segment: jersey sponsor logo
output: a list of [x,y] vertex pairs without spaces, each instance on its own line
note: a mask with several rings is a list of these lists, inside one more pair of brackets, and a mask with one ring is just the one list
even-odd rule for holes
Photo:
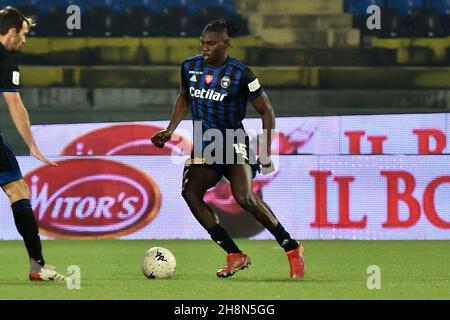
[[13,71],[12,74],[12,83],[15,85],[19,85],[20,83],[20,73],[17,71]]
[[250,92],[254,92],[256,91],[261,87],[258,79],[256,77],[256,79],[249,83],[248,86]]
[[68,238],[76,237],[95,238],[110,238],[130,234],[148,225],[155,217],[159,211],[161,202],[160,189],[153,179],[141,171],[123,163],[102,159],[72,159],[68,160],[58,161],[58,171],[48,166],[42,166],[32,171],[25,176],[25,180],[31,187],[31,202],[42,233],[50,236]]
[[202,75],[203,73],[203,71],[191,70],[189,70],[189,74]]
[[195,75],[193,75],[190,79],[191,82],[197,82],[197,79]]
[[209,84],[213,81],[214,77],[213,75],[209,74],[205,76],[205,83],[208,84]]
[[216,92],[216,91],[209,89],[208,90],[202,89],[195,89],[194,87],[190,87],[189,90],[191,96],[197,98],[206,99],[216,101],[223,101],[224,99],[227,95],[227,93]]
[[221,80],[221,84],[222,88],[226,89],[227,88],[230,86],[231,82],[230,78],[228,76],[224,76]]

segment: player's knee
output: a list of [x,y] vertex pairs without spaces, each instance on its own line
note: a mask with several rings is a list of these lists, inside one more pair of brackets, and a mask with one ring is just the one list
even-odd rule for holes
[[256,202],[256,200],[251,192],[236,192],[233,194],[236,201],[240,206],[244,208],[248,208],[254,206]]
[[7,190],[5,190],[7,195],[10,199],[10,203],[13,203],[23,199],[29,199],[29,188],[25,181],[21,180],[20,180],[10,188]]
[[192,190],[188,188],[183,188],[181,193],[183,198],[184,198],[187,203],[190,203],[195,201],[200,200],[200,196],[195,192]]
[[181,192],[182,197],[187,201],[188,195],[189,192],[185,189],[183,188]]

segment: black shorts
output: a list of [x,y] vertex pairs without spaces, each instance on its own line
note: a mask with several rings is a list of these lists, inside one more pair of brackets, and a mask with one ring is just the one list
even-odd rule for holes
[[[226,149],[226,147],[223,148],[223,157],[219,157],[217,158],[223,160],[218,163],[207,161],[206,157],[200,157],[195,155],[193,150],[191,154],[191,158],[187,160],[185,164],[186,166],[193,165],[199,165],[215,170],[218,176],[218,179],[225,175],[226,177],[226,166],[233,164],[249,164],[252,170],[252,177],[255,177],[260,168],[256,162],[256,158],[255,154],[253,150],[249,145],[248,140],[244,143],[237,143],[233,144],[232,148]],[[227,160],[227,152],[229,153],[232,149],[232,155]],[[205,149],[205,147],[202,147],[202,153]]]
[[17,160],[15,156],[10,149],[6,142],[0,134],[0,185],[2,186],[14,181],[22,179],[23,177],[18,164]]

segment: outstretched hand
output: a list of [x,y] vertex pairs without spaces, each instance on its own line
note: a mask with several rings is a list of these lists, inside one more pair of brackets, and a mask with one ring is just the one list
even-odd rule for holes
[[152,143],[157,147],[159,148],[163,148],[165,143],[171,138],[171,135],[169,131],[167,130],[163,130],[156,132],[151,138]]
[[42,162],[48,165],[55,166],[57,166],[57,163],[53,161],[48,159],[41,153],[39,149],[35,148],[31,148],[30,150],[30,154]]

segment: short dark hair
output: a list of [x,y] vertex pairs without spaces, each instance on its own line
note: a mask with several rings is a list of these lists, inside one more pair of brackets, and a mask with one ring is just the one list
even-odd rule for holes
[[10,6],[8,6],[1,10],[0,11],[0,35],[6,35],[11,28],[15,28],[17,32],[20,32],[23,26],[23,22],[26,22],[30,28],[33,26],[33,20],[30,18],[24,15],[18,10]]
[[236,32],[234,24],[230,21],[219,19],[221,20],[215,20],[208,23],[204,28],[202,32],[203,33],[207,31],[221,33],[225,32],[229,37],[230,37]]

